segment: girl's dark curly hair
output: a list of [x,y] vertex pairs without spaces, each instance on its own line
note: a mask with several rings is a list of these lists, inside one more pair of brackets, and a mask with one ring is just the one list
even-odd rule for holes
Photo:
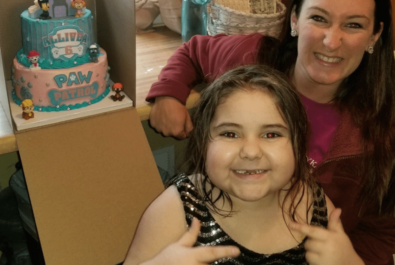
[[[305,188],[314,186],[314,180],[309,171],[309,165],[306,157],[308,128],[308,123],[304,108],[295,89],[284,74],[267,66],[244,66],[236,68],[227,72],[217,79],[207,88],[201,93],[201,97],[195,110],[192,115],[192,120],[194,125],[194,129],[187,145],[184,165],[186,174],[191,175],[199,174],[202,177],[196,179],[200,182],[196,185],[210,209],[220,214],[221,210],[215,206],[215,202],[221,199],[226,200],[232,205],[231,199],[225,192],[221,192],[217,198],[213,198],[212,193],[214,186],[210,181],[206,171],[206,162],[207,148],[211,139],[210,132],[210,124],[214,116],[217,107],[225,101],[232,94],[239,91],[258,91],[270,95],[275,103],[288,128],[295,158],[295,171],[291,181],[293,186],[287,191],[286,197],[291,196],[292,202],[288,212],[293,218],[297,207],[301,201],[295,202],[296,198],[300,191],[303,193],[309,190]],[[259,113],[255,113],[251,115],[259,115]]]

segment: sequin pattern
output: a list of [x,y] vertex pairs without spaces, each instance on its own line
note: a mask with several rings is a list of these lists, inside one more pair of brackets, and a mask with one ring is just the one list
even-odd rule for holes
[[[201,223],[201,229],[195,246],[200,246],[233,245],[238,246],[241,252],[240,256],[236,258],[224,258],[211,263],[213,265],[259,265],[307,265],[305,257],[304,241],[297,246],[284,252],[267,255],[254,252],[240,245],[227,235],[215,221],[205,204],[198,194],[192,182],[185,175],[181,175],[174,183],[178,189],[183,204],[187,223],[190,227],[193,217],[197,218]],[[318,185],[314,191],[313,214],[309,224],[326,228],[328,223],[326,202],[323,190]]]

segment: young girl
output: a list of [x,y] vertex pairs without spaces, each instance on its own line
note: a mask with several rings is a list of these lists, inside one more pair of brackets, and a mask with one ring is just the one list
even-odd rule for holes
[[[194,113],[193,120],[195,127],[188,144],[186,158],[186,175],[178,176],[168,188],[151,204],[142,217],[127,257],[125,264],[219,264],[308,264],[340,264],[363,264],[342,229],[339,217],[340,213],[325,196],[321,187],[316,184],[310,173],[306,155],[306,137],[308,130],[306,114],[297,94],[284,74],[265,66],[245,66],[229,71],[215,81],[202,93],[199,105]],[[194,219],[199,219],[201,226],[197,239],[192,237],[199,228]],[[219,248],[212,248],[218,246],[235,246],[240,250]],[[185,233],[192,222],[192,234]],[[191,245],[204,247],[191,248]]]

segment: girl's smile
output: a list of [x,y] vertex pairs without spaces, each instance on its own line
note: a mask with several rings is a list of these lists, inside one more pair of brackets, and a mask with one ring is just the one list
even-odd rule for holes
[[233,170],[234,173],[237,177],[242,179],[243,180],[254,180],[258,179],[263,178],[266,176],[267,170],[263,170],[259,169],[261,170]]

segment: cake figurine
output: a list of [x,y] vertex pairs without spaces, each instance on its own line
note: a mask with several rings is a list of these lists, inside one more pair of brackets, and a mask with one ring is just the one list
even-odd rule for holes
[[38,62],[40,54],[40,53],[36,52],[38,51],[33,50],[29,52],[27,56],[26,56],[31,64],[30,67],[31,70],[40,70],[41,68],[39,66]]
[[29,16],[33,18],[36,16],[34,14],[40,10],[40,7],[38,3],[38,0],[34,0],[34,5],[33,5],[28,8]]
[[51,15],[50,17],[49,12],[50,7],[49,0],[38,0],[39,5],[41,8],[43,12],[42,13],[39,18],[44,20],[51,19]]
[[97,45],[96,44],[92,44],[88,49],[89,54],[89,58],[91,62],[93,62],[97,63],[98,61],[98,56],[97,58],[99,51],[99,49]]
[[86,5],[85,1],[83,0],[74,0],[71,2],[71,6],[76,9],[75,13],[75,17],[80,17],[84,15],[84,14],[83,10]]
[[34,111],[33,113],[34,108],[33,101],[30,99],[26,99],[21,102],[22,112],[22,117],[26,120],[30,120],[28,119],[34,118]]
[[112,86],[112,90],[115,91],[115,95],[111,95],[111,97],[113,100],[114,101],[122,101],[124,99],[125,95],[121,95],[121,91],[123,91],[123,85],[120,83],[116,83]]

